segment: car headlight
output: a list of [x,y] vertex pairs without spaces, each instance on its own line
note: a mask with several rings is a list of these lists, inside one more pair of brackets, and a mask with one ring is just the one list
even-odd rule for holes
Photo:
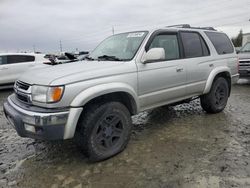
[[33,85],[31,90],[32,96],[32,101],[40,102],[45,103],[52,103],[57,102],[61,100],[63,94],[64,88],[63,86],[45,86]]

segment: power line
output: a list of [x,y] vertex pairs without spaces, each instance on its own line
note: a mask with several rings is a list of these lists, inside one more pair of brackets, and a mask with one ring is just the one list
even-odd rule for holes
[[[228,5],[228,1],[229,0],[222,0],[218,2],[216,2],[216,4],[213,2],[210,3],[205,5],[206,6],[199,7],[198,11],[196,11],[196,13],[198,12],[202,12],[203,14],[204,10],[202,9],[208,9],[210,7],[218,7],[220,4],[225,5],[225,3],[226,1]],[[141,25],[141,24],[136,26],[137,27],[145,27],[149,25],[154,25],[152,24],[157,25],[169,23],[166,21],[164,23],[162,22],[158,22],[157,24],[154,20],[153,22],[149,23],[146,25]],[[190,9],[186,9],[188,10],[182,11],[181,13],[185,13],[185,16],[187,16],[187,14],[193,14],[194,12],[195,11],[190,11]],[[94,34],[95,35],[100,35],[101,32],[96,32],[94,33],[86,34],[85,33],[84,38],[87,37],[88,37]],[[180,13],[180,12],[174,13],[166,15],[169,16],[176,16],[180,15]],[[66,39],[62,41],[65,41],[78,40],[79,38],[83,38],[82,36],[80,37],[79,37],[72,39]],[[119,22],[120,23],[115,25],[120,26],[124,25]],[[229,4],[231,7],[232,5]],[[134,27],[135,27],[135,26],[131,26]],[[103,29],[102,30],[103,32]]]

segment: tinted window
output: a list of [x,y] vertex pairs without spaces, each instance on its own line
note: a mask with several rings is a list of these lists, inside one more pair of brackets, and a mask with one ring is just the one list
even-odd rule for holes
[[36,59],[35,58],[34,56],[22,55],[9,55],[8,54],[7,59],[8,64],[17,63],[28,62],[32,62]]
[[0,66],[2,64],[6,64],[7,63],[6,59],[7,60],[6,56],[0,56]]
[[198,57],[205,56],[209,55],[209,51],[204,41],[198,33],[192,32],[181,32],[181,36],[183,44],[185,57],[188,58]]
[[224,54],[233,53],[234,51],[234,49],[229,38],[228,38],[226,34],[222,33],[210,32],[205,32],[206,34],[213,44],[218,54]]
[[210,55],[209,49],[208,48],[203,38],[200,36],[200,39],[202,47],[203,52],[203,56],[207,56]]
[[163,48],[165,50],[166,60],[175,59],[181,58],[180,57],[178,42],[177,35],[173,34],[162,34],[155,36],[155,37],[149,47],[149,49],[154,48]]

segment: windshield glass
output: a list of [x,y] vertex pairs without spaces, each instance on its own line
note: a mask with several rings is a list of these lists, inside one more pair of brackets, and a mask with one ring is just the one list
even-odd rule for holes
[[114,35],[104,40],[89,56],[89,58],[95,59],[114,60],[130,60],[134,57],[142,42],[148,32],[144,31],[140,31],[142,32],[135,32],[125,33]]
[[250,52],[250,43],[246,43],[242,48],[240,51],[241,52]]

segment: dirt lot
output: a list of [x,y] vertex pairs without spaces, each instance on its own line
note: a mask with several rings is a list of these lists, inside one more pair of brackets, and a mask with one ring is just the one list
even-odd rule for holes
[[[183,187],[187,188],[204,187],[250,187],[250,83],[243,80],[237,85],[233,87],[229,102],[224,112],[213,115],[206,114],[201,108],[198,100],[185,104],[172,107],[164,107],[141,113],[133,118],[134,128],[132,138],[126,150],[117,156],[100,163],[89,163],[77,149],[71,141],[61,142],[53,142],[38,141],[19,137],[3,117],[2,107],[0,107],[0,187],[49,187],[53,188],[62,187],[73,187],[77,188],[86,187],[151,187]],[[0,91],[0,106],[6,98],[12,91]]]

